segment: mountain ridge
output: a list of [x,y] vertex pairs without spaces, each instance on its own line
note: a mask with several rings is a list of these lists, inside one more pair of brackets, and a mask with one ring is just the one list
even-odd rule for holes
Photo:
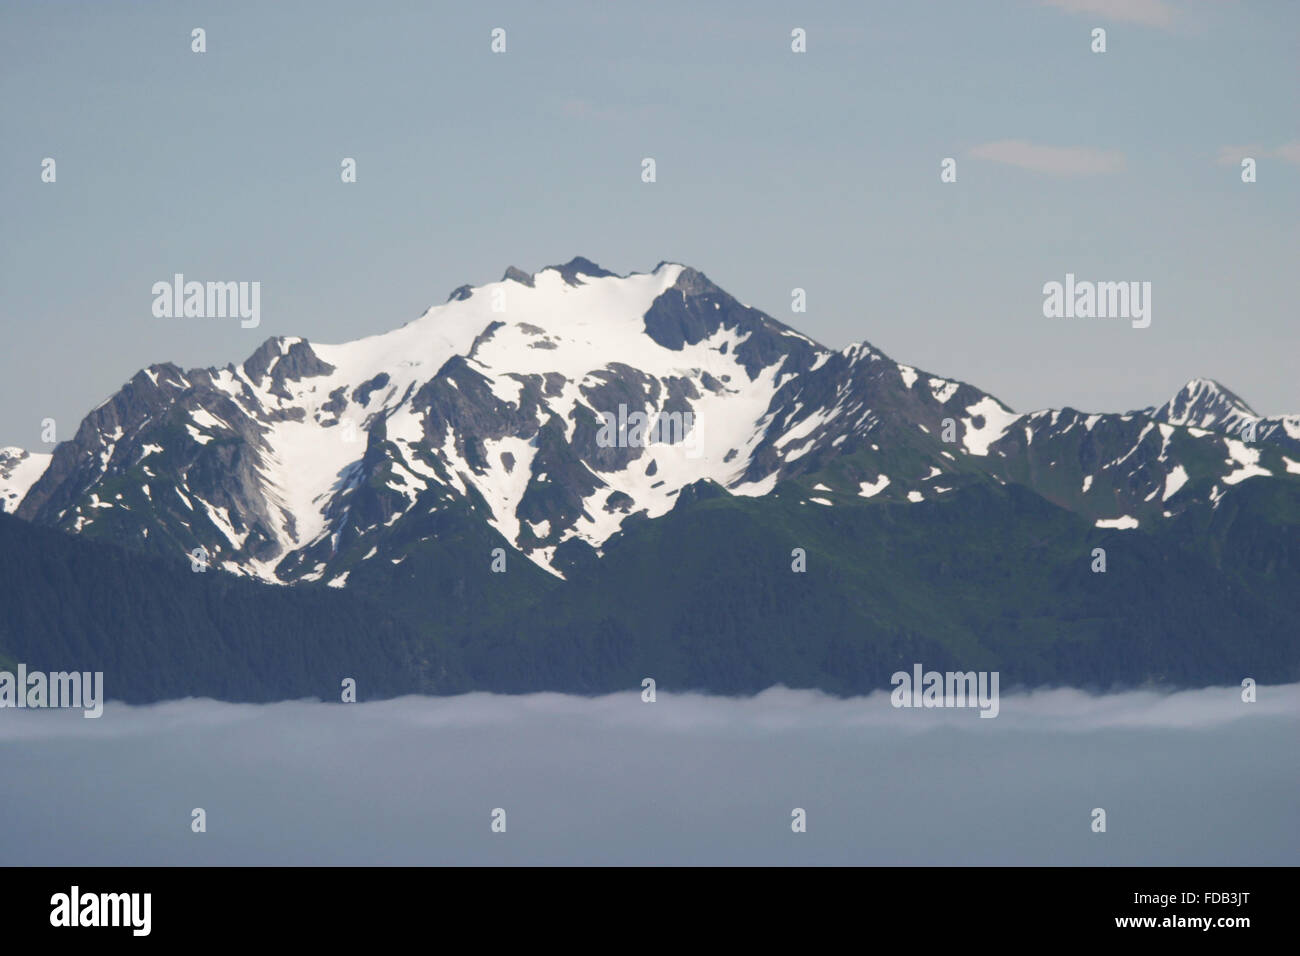
[[[507,547],[560,579],[568,566],[595,558],[629,520],[663,517],[684,490],[706,481],[741,497],[769,495],[779,484],[835,467],[842,476],[834,494],[917,503],[974,483],[1020,483],[1090,520],[1124,528],[1172,517],[1188,507],[1215,507],[1227,487],[1249,478],[1300,476],[1300,415],[1258,421],[1254,443],[1240,440],[1254,413],[1233,393],[1210,380],[1194,379],[1164,405],[1119,415],[1050,409],[1019,414],[977,386],[899,364],[864,341],[837,351],[740,302],[692,267],[662,260],[650,273],[615,274],[582,257],[529,274],[511,266],[497,283],[455,289],[447,301],[400,327],[337,346],[289,336],[269,337],[239,366],[184,370],[167,362],[144,369],[90,414],[33,478],[33,463],[0,496],[23,519],[148,550],[209,556],[216,566],[273,583],[324,581],[344,588],[358,560],[404,560],[383,542],[402,536],[419,541],[425,519],[444,509],[466,510],[499,534]],[[601,425],[622,411],[692,422],[669,441],[637,441],[629,429],[610,442]]]

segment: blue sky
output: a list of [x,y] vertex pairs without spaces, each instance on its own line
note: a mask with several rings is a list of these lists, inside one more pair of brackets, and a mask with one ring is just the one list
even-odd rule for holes
[[[615,271],[647,271],[663,258],[693,264],[738,297],[836,348],[865,339],[898,360],[980,385],[1019,410],[1051,406],[1116,411],[1160,402],[1192,376],[1216,377],[1266,414],[1300,412],[1297,253],[1300,249],[1299,5],[1261,0],[1007,0],[907,3],[274,3],[13,3],[0,10],[0,343],[0,443],[38,448],[42,418],[55,417],[62,437],[139,368],[159,360],[200,367],[242,360],[271,334],[338,342],[402,325],[460,284],[493,281],[512,263],[529,271],[582,254]],[[193,279],[261,281],[262,324],[254,330],[225,319],[155,319],[150,286],[178,271]],[[1041,286],[1070,272],[1088,280],[1152,282],[1153,323],[1044,319]],[[1258,158],[1258,183],[1241,183],[1238,155]],[[357,159],[358,183],[340,183],[341,158]],[[792,288],[807,290],[808,313],[790,314]],[[957,159],[957,183],[939,182],[942,158]],[[1090,52],[1092,28],[1107,29],[1107,53]],[[641,159],[656,158],[658,182],[641,183]],[[506,29],[507,53],[490,53],[492,28]],[[192,28],[207,30],[207,53],[190,52]],[[807,30],[807,53],[790,52],[792,28]],[[40,182],[42,158],[57,160],[57,182]]]

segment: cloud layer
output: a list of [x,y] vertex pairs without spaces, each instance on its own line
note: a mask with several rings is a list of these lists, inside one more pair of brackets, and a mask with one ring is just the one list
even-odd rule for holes
[[[1000,717],[981,720],[975,710],[894,710],[884,693],[850,700],[779,688],[745,700],[666,694],[646,705],[636,692],[597,698],[559,696],[418,698],[350,705],[299,702],[256,707],[190,700],[140,708],[111,706],[98,722],[68,712],[0,712],[0,805],[5,813],[0,859],[9,864],[439,864],[624,863],[705,864],[1260,864],[1293,862],[1300,848],[1296,801],[1300,764],[1293,742],[1300,727],[1300,685],[1260,688],[1259,703],[1242,704],[1237,688],[1095,696],[1067,690],[1003,696]],[[1088,828],[1094,806],[1107,809],[1108,833],[1095,834]],[[199,806],[207,812],[208,833],[190,832],[190,811]],[[807,810],[808,832],[791,833],[791,810]],[[507,833],[490,832],[491,811],[507,810]]]

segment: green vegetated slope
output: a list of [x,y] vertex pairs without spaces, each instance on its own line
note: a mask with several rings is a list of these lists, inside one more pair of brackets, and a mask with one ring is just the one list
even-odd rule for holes
[[[491,572],[491,550],[504,542],[484,523],[452,511],[432,515],[402,562],[358,562],[343,590],[316,585],[273,587],[128,552],[0,516],[0,656],[40,669],[105,670],[110,696],[135,701],[203,694],[236,701],[337,696],[340,678],[357,677],[363,700],[412,692],[605,692],[637,689],[646,676],[665,689],[747,694],[777,684],[851,695],[889,688],[889,674],[919,662],[931,670],[1000,670],[1003,686],[1067,685],[1092,688],[1286,682],[1300,679],[1300,493],[1295,483],[1255,478],[1232,487],[1214,510],[1199,510],[1134,530],[1099,529],[1020,486],[981,481],[922,502],[880,501],[812,489],[816,474],[761,498],[733,497],[712,484],[691,485],[668,516],[634,522],[596,557],[576,544],[563,582],[508,549],[506,574]],[[1098,547],[1106,549],[1106,573],[1090,570]],[[796,547],[806,552],[806,573],[791,570]]]
[[375,611],[359,596],[325,588],[299,590],[263,585],[217,572],[193,573],[188,563],[138,554],[0,516],[0,658],[38,671],[103,671],[108,698],[140,703],[189,696],[207,696],[234,701],[265,701],[311,697],[338,699],[342,678],[354,677],[363,690],[382,688],[387,695],[413,692],[428,684],[429,648],[411,628]]
[[[808,502],[807,494],[793,485],[765,498],[735,498],[712,488],[657,521],[643,522],[608,545],[603,558],[510,624],[468,632],[455,652],[474,684],[509,690],[545,688],[585,692],[637,686],[647,675],[663,686],[741,694],[777,684],[851,694],[889,687],[889,674],[918,662],[940,670],[998,669],[1004,686],[1057,684],[1101,688],[1155,683],[1180,686],[1238,682],[1244,676],[1273,683],[1300,678],[1300,496],[1293,484],[1254,480],[1234,489],[1211,515],[1169,521],[1146,532],[1099,529],[1018,486],[976,485],[921,503],[873,503],[836,495],[831,507]],[[807,552],[807,573],[791,571],[794,548]],[[1107,572],[1091,571],[1096,547],[1106,549]]]

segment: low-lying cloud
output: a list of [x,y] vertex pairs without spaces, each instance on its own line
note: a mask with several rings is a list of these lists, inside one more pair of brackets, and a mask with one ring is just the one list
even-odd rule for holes
[[[110,703],[98,722],[60,711],[7,711],[0,715],[1,862],[12,864],[692,864],[1256,864],[1293,862],[1300,849],[1300,759],[1293,744],[1300,726],[1300,685],[1259,688],[1257,703],[1242,703],[1239,688],[1092,695],[1068,689],[1003,695],[998,719],[983,721],[973,709],[893,709],[887,692],[850,700],[779,688],[746,699],[660,692],[655,703],[643,703],[638,692],[589,698],[553,694],[400,699],[350,705],[305,701],[251,706],[192,699],[139,708]],[[1107,811],[1108,832],[1092,833],[1090,813],[1097,806]],[[492,833],[490,814],[498,807],[507,811],[507,832]],[[191,833],[191,810],[205,809],[208,832]],[[791,811],[807,811],[807,833],[791,832]]]

